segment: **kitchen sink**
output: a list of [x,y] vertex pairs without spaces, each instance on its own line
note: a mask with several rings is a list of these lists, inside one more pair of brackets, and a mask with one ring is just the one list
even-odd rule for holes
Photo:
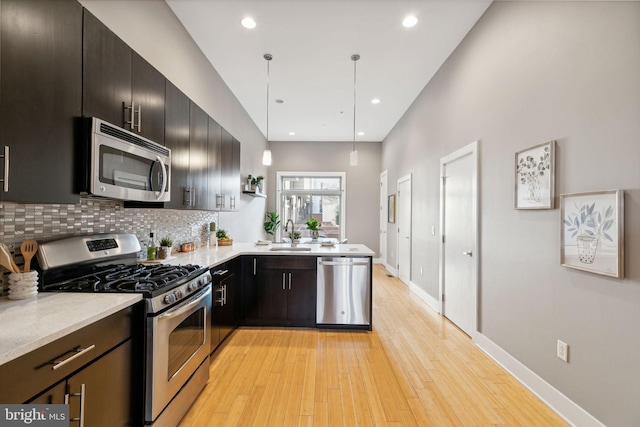
[[285,246],[281,247],[272,247],[268,250],[273,251],[309,251],[312,249],[309,247],[296,247]]

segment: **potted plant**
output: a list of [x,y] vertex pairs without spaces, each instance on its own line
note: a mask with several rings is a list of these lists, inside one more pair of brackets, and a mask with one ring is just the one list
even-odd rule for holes
[[571,233],[571,237],[576,239],[578,250],[578,257],[581,263],[592,264],[595,260],[600,240],[603,238],[612,242],[614,240],[607,232],[614,224],[613,214],[614,210],[611,205],[599,211],[594,210],[596,203],[589,204],[575,205],[575,213],[566,217],[563,221],[567,228],[567,232]]
[[222,229],[218,229],[216,232],[216,236],[218,240],[218,245],[221,246],[230,246],[233,244],[233,240],[228,236],[226,230]]
[[264,222],[263,226],[266,233],[271,236],[272,241],[273,240],[275,233],[277,229],[280,224],[279,216],[276,211],[266,212],[267,221]]
[[263,176],[258,176],[256,177],[251,177],[251,184],[255,191],[258,192],[262,192],[262,182],[264,178]]
[[300,242],[301,234],[299,231],[293,231],[289,233],[289,238],[290,236],[292,246],[298,245],[297,244]]
[[161,259],[165,259],[171,256],[171,252],[173,243],[173,241],[170,237],[166,236],[161,238],[160,243],[159,258]]
[[314,218],[310,218],[305,224],[306,224],[308,231],[309,229],[313,240],[313,241],[317,241],[317,240],[319,236],[319,232],[320,228],[318,220]]

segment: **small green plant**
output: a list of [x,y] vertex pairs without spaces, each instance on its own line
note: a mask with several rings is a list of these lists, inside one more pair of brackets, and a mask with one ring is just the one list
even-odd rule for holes
[[294,231],[290,233],[290,238],[294,239],[292,240],[297,240],[301,238],[301,233],[298,231]]
[[263,176],[251,177],[251,175],[249,175],[251,178],[251,185],[261,185],[261,183],[264,178]]
[[168,247],[172,247],[173,245],[173,241],[170,237],[166,236],[164,237],[162,237],[160,241],[160,246]]
[[272,236],[274,235],[277,229],[280,224],[279,215],[275,210],[271,212],[267,212],[266,215],[267,220],[263,226],[266,233]]
[[228,236],[226,230],[222,229],[218,229],[216,232],[216,237],[219,239],[223,239],[228,238]]
[[317,219],[313,218],[311,218],[305,223],[307,227],[310,231],[318,231],[320,227],[319,228],[319,223]]

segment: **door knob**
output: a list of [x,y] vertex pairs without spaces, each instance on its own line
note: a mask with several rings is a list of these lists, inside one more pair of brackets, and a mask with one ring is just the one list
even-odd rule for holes
[[471,257],[472,255],[472,251],[466,251],[461,254]]

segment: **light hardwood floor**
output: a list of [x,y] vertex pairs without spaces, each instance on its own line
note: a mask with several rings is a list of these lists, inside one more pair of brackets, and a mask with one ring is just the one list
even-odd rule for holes
[[239,328],[213,356],[208,384],[181,423],[179,427],[206,426],[503,426],[567,426],[563,420],[474,345],[469,338],[450,322],[433,311],[396,278],[389,277],[382,266],[374,265],[373,332],[270,328]]

